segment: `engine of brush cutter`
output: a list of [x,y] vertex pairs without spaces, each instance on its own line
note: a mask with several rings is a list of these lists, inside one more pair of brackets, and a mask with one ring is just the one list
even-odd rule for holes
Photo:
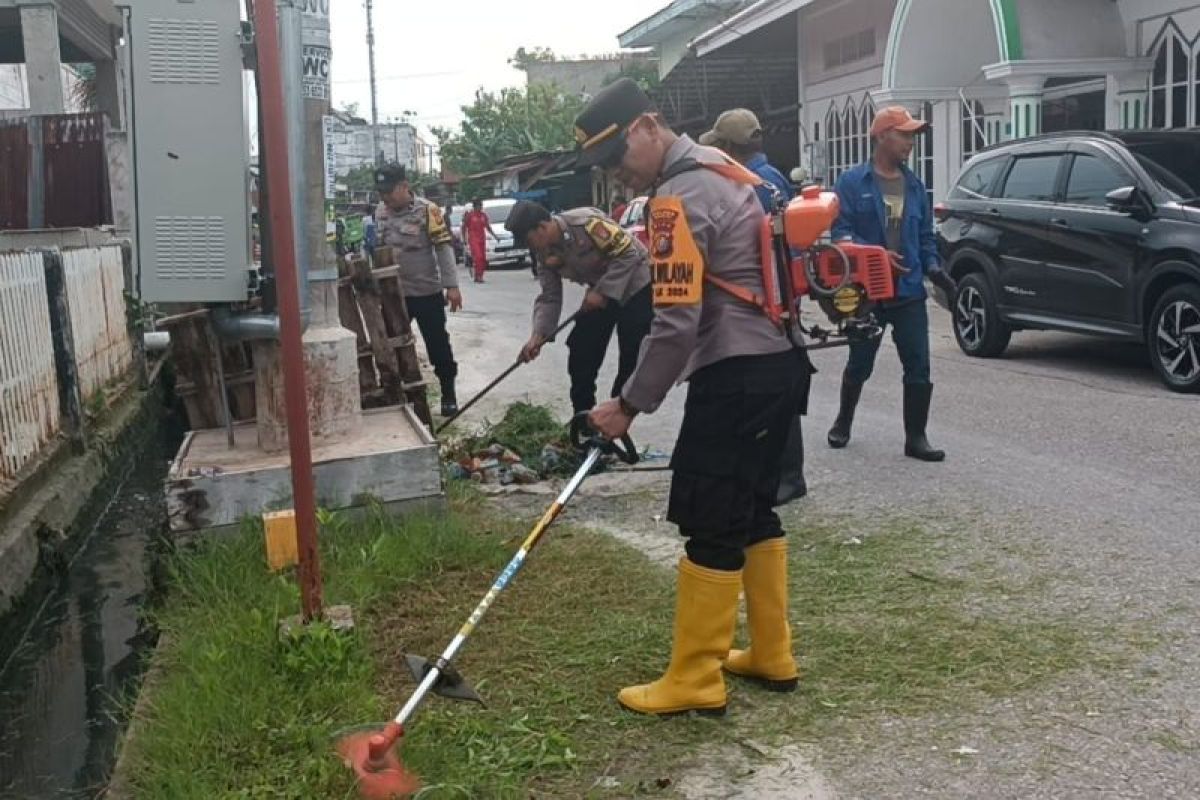
[[805,296],[813,298],[842,335],[849,337],[872,333],[876,327],[870,313],[875,303],[894,298],[895,288],[890,260],[886,248],[842,242],[832,243],[825,239],[840,211],[837,194],[811,185],[784,207],[764,219],[760,240],[765,294],[759,301],[767,316],[778,325],[785,326],[791,320],[798,320],[798,302]]

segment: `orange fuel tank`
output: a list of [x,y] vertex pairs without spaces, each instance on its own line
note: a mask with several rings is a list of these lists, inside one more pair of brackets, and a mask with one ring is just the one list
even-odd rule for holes
[[815,244],[822,235],[829,231],[839,212],[839,202],[836,193],[829,191],[822,191],[820,186],[808,186],[803,189],[801,195],[790,202],[784,211],[784,227],[788,245],[793,248],[807,248]]

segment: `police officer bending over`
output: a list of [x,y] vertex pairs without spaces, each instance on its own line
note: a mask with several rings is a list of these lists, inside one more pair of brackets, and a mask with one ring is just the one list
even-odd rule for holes
[[553,215],[536,202],[519,201],[510,212],[506,225],[518,244],[529,247],[537,254],[541,292],[533,306],[533,333],[520,352],[520,360],[527,362],[537,358],[543,345],[553,336],[561,315],[564,278],[589,287],[567,342],[573,412],[593,409],[596,399],[596,380],[615,328],[619,346],[619,368],[610,395],[615,398],[637,364],[639,349],[653,318],[648,254],[644,246],[596,208],[580,208]]
[[[798,676],[790,641],[785,538],[773,506],[779,480],[779,462],[788,427],[810,378],[811,364],[757,308],[705,280],[705,273],[760,294],[764,291],[759,254],[759,233],[764,211],[752,187],[704,166],[727,162],[722,154],[671,131],[635,82],[624,78],[599,92],[575,121],[583,163],[613,169],[621,183],[637,191],[652,190],[649,230],[656,314],[638,363],[618,398],[602,403],[589,415],[593,426],[609,438],[624,434],[637,414],[654,412],[676,381],[689,382],[683,422],[673,455],[668,517],[688,541],[679,567],[672,653],[666,672],[658,681],[621,690],[617,698],[624,707],[641,713],[664,714],[692,711],[723,714],[727,697],[721,668],[780,692],[795,689]],[[731,650],[739,592],[745,587],[751,642],[747,650]]]
[[446,326],[446,305],[453,312],[461,309],[463,304],[455,270],[456,262],[452,244],[452,235],[440,209],[437,205],[414,195],[407,181],[403,165],[391,164],[379,168],[375,174],[376,189],[381,198],[376,214],[378,244],[395,247],[407,309],[410,316],[419,327],[430,361],[441,386],[441,414],[446,417],[457,413],[455,382],[457,370]]

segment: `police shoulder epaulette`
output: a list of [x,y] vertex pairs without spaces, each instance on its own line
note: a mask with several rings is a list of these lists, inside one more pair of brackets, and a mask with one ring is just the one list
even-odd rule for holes
[[593,217],[584,224],[584,228],[596,248],[606,255],[614,257],[619,255],[630,247],[632,240],[628,233],[615,223],[608,219],[601,217]]

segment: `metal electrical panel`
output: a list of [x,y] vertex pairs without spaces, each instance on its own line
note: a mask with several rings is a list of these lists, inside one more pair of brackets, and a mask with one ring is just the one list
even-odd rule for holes
[[129,35],[132,69],[132,109],[139,259],[139,293],[147,302],[237,302],[246,300],[251,264],[249,209],[248,135],[245,114],[239,0],[124,0],[130,10]]

